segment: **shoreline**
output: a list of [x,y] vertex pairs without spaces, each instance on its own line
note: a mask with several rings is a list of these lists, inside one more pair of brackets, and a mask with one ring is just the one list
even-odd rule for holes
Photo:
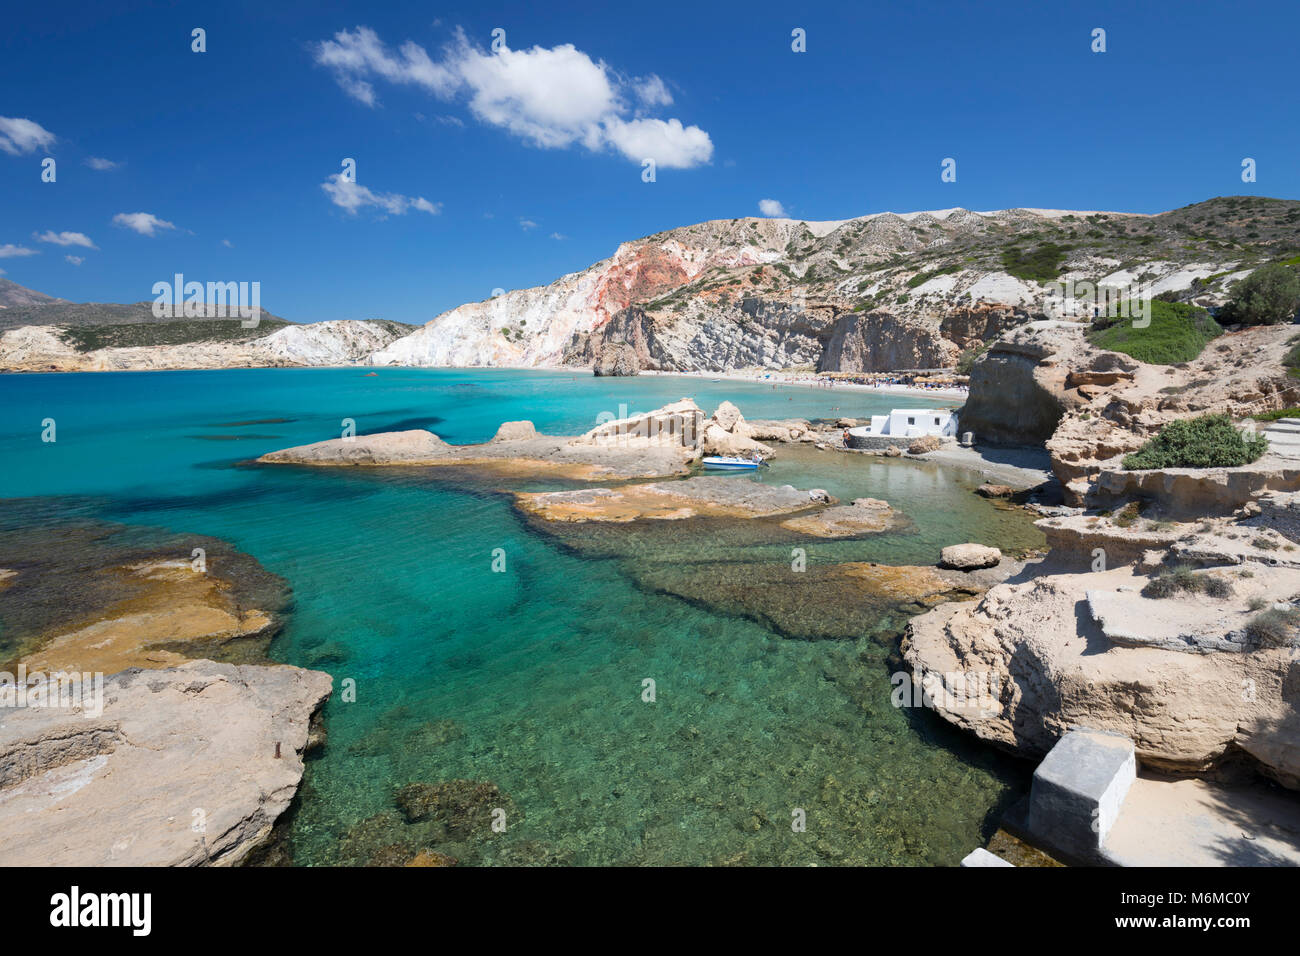
[[[735,381],[751,384],[787,387],[824,388],[831,392],[846,391],[863,392],[869,394],[904,394],[930,397],[935,399],[965,402],[969,394],[968,390],[949,388],[933,388],[896,384],[867,385],[858,383],[836,382],[810,375],[806,378],[796,378],[790,373],[773,370],[765,373],[723,372],[671,372],[643,370],[636,376],[675,377],[710,381],[714,380]],[[825,382],[835,382],[831,386]]]
[[[375,372],[381,369],[408,370],[530,372],[547,372],[574,376],[593,377],[590,369],[576,367],[458,366],[372,365],[348,364],[313,365],[286,364],[282,365],[240,365],[175,367],[43,369],[0,368],[0,375],[42,375],[255,370],[334,370],[351,369]],[[810,388],[826,388],[830,391],[857,391],[872,394],[906,394],[926,396],[941,400],[967,401],[969,390],[947,388],[932,388],[895,384],[869,385],[857,383],[837,382],[829,386],[815,375],[796,379],[789,373],[774,370],[762,374],[774,376],[769,379],[758,373],[722,372],[715,373],[641,370],[636,377],[676,377],[699,381],[734,381],[757,385]]]

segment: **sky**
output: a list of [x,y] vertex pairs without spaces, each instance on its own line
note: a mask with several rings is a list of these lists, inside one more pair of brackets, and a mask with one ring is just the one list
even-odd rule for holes
[[[927,209],[1037,207],[1155,213],[1224,194],[1300,198],[1300,131],[1295,50],[1300,4],[1286,2],[857,2],[840,4],[746,3],[288,3],[86,3],[9,5],[0,37],[0,269],[10,281],[73,301],[149,301],[153,284],[183,272],[188,281],[260,281],[262,307],[294,321],[377,317],[422,324],[446,309],[508,289],[544,284],[612,255],[621,242],[708,219],[769,215],[818,220]],[[1241,181],[1245,158],[1255,160],[1256,182]],[[941,178],[945,159],[955,160],[955,182]]]

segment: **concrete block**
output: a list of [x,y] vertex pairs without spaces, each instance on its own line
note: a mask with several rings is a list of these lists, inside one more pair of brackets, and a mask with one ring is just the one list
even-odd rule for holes
[[1028,830],[1048,845],[1085,860],[1096,858],[1117,818],[1123,801],[1136,777],[1136,760],[1133,742],[1124,736],[1076,728],[1063,736],[1048,754],[1034,773],[1028,815]]
[[960,862],[960,867],[1013,867],[1014,865],[982,848],[976,848]]

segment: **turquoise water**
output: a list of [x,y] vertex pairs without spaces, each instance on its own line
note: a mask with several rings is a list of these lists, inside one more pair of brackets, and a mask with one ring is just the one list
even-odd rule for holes
[[[294,604],[271,656],[357,682],[355,703],[336,694],[325,710],[328,745],[311,760],[286,844],[296,864],[365,863],[389,849],[435,848],[469,863],[845,863],[952,864],[980,842],[994,811],[1025,788],[1025,768],[973,745],[926,715],[890,707],[889,692],[901,616],[864,605],[861,634],[843,640],[802,641],[715,602],[669,597],[647,585],[646,566],[697,569],[789,562],[789,542],[735,524],[698,533],[675,523],[573,540],[519,519],[499,482],[425,473],[261,468],[244,464],[264,452],[338,435],[342,419],[353,418],[360,433],[426,426],[453,443],[485,440],[502,420],[532,419],[541,431],[573,435],[593,426],[601,412],[644,411],[688,395],[708,410],[729,398],[750,418],[868,416],[901,402],[891,396],[668,378],[607,379],[548,372],[337,369],[0,376],[0,497],[52,496],[80,516],[224,539],[290,583]],[[968,539],[1025,548],[1038,542],[1024,517],[971,495],[978,478],[932,466],[802,450],[780,458],[762,480],[825,488],[839,497],[882,496],[913,519],[907,530],[861,541],[806,543],[809,562],[931,563],[943,545]],[[407,823],[394,807],[396,787],[456,780],[491,781],[506,811],[506,831],[451,832],[427,822]],[[46,418],[56,421],[57,442],[40,441]],[[790,829],[794,810],[806,812],[807,832]],[[655,681],[655,702],[641,699],[645,679]],[[505,573],[492,571],[494,550],[505,554]],[[908,396],[907,405],[942,404]]]

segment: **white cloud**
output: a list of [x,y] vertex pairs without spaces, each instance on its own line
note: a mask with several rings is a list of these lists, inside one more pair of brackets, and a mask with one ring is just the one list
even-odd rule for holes
[[537,227],[538,223],[530,219],[521,216],[518,221],[521,228],[526,231]]
[[770,217],[784,217],[788,214],[780,201],[773,199],[761,199],[758,204],[760,212],[763,216]]
[[441,203],[433,203],[422,197],[409,197],[394,193],[377,193],[364,186],[344,178],[342,172],[334,175],[321,185],[333,204],[342,208],[351,215],[356,215],[360,209],[375,206],[392,215],[404,215],[410,208],[437,216],[442,210]]
[[550,238],[560,241],[566,240],[568,237],[564,235],[557,232],[553,232],[550,236]]
[[65,255],[65,261],[75,266],[80,266],[85,261],[82,257],[71,255]]
[[714,147],[708,134],[697,126],[686,127],[679,119],[662,120],[632,114],[632,101],[646,107],[667,106],[673,101],[665,83],[657,74],[628,80],[571,44],[515,50],[504,47],[494,53],[473,45],[459,28],[437,62],[420,46],[409,40],[395,51],[387,47],[371,28],[360,27],[315,45],[316,62],[331,69],[339,85],[352,97],[372,108],[378,102],[370,79],[377,78],[399,85],[412,85],[445,100],[465,95],[470,112],[482,123],[503,129],[540,148],[565,148],[578,145],[592,151],[613,148],[635,162],[651,157],[659,166],[683,168],[709,162]]
[[233,248],[233,243],[228,239],[222,239],[221,242],[222,245],[228,248]]
[[47,150],[57,138],[36,122],[23,118],[0,117],[0,149],[11,155],[18,155],[32,152],[38,148]]
[[648,106],[672,105],[673,99],[664,82],[659,76],[652,74],[650,76],[634,80],[632,86],[639,100]]
[[12,258],[25,257],[39,254],[38,250],[12,244],[0,245],[0,258]]
[[94,170],[103,171],[111,170],[120,167],[119,163],[104,158],[96,157],[89,157],[83,163]]
[[625,122],[613,117],[607,122],[607,138],[625,157],[639,163],[646,159],[653,159],[659,168],[687,168],[708,162],[712,155],[713,146],[707,133],[696,126],[684,127],[679,120],[637,119]]
[[150,213],[139,212],[135,213],[119,213],[114,216],[112,222],[117,225],[133,230],[140,234],[153,237],[160,229],[176,229],[175,225],[168,221],[163,220]]
[[55,234],[52,230],[48,230],[43,233],[33,233],[33,237],[38,241],[64,246],[79,246],[91,249],[97,248],[91,239],[83,233],[66,231]]

